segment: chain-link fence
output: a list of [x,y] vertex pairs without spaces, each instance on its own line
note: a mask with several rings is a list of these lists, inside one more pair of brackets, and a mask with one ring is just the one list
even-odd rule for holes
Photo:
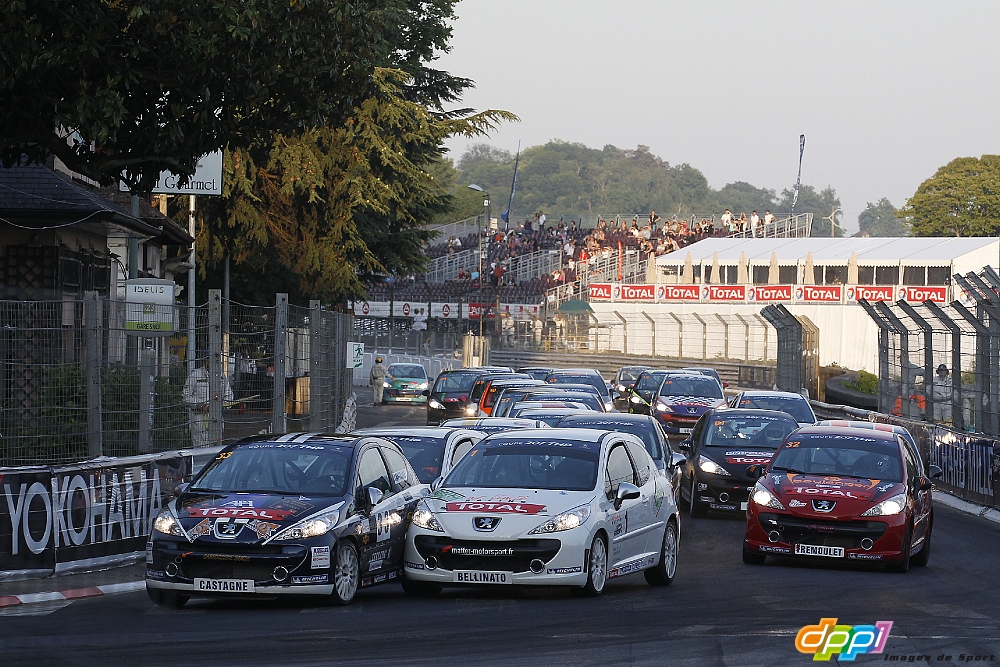
[[353,330],[353,316],[327,311],[314,301],[311,308],[290,307],[282,294],[273,308],[223,303],[219,291],[212,290],[209,303],[195,308],[167,307],[172,313],[173,335],[152,337],[135,330],[128,309],[132,304],[96,297],[59,301],[0,301],[0,465],[58,464],[103,456],[123,456],[220,443],[253,433],[283,431],[292,427],[324,432],[335,428],[351,391],[352,370],[346,367],[347,343]]

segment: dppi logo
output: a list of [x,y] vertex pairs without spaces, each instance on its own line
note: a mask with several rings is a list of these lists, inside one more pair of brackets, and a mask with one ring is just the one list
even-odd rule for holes
[[613,289],[613,297],[616,301],[621,299],[621,286],[619,285],[615,285]]
[[872,625],[837,625],[837,618],[822,618],[818,624],[805,626],[798,631],[795,642],[796,649],[801,653],[814,655],[813,661],[829,661],[834,654],[838,655],[838,659],[844,661],[853,661],[860,654],[879,654],[883,651],[893,623],[892,621],[879,621]]

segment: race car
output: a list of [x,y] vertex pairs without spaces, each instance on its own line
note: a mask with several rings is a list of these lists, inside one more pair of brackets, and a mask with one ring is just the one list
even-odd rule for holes
[[571,586],[579,595],[599,595],[610,578],[644,571],[647,583],[667,586],[675,577],[680,521],[667,480],[655,472],[655,466],[639,439],[630,434],[584,429],[541,429],[494,435],[479,443],[415,510],[407,538],[403,587],[408,593],[434,595],[445,586],[484,585]]
[[388,366],[383,386],[383,393],[382,404],[393,402],[423,403],[428,400],[425,393],[429,386],[429,380],[424,368],[420,364],[399,363]]
[[705,367],[687,367],[680,369],[683,372],[692,372],[707,375],[715,378],[720,384],[724,388],[728,387],[728,383],[724,382],[716,369]]
[[480,398],[478,406],[477,416],[482,417],[487,417],[491,416],[497,400],[506,389],[510,389],[525,388],[546,385],[543,381],[532,379],[505,379],[501,380],[493,380],[488,383]]
[[651,414],[651,407],[656,393],[664,376],[670,371],[662,370],[646,370],[641,373],[628,391],[628,398],[629,412],[633,414]]
[[652,403],[651,414],[658,419],[667,434],[690,434],[695,424],[704,412],[712,408],[726,406],[722,387],[714,378],[700,374],[675,372],[665,374]]
[[429,493],[429,487],[422,485],[398,446],[378,437],[293,434],[249,437],[223,448],[188,485],[179,486],[176,497],[155,517],[147,545],[145,583],[149,598],[159,606],[180,607],[192,597],[241,597],[287,595],[325,595],[338,604],[350,604],[358,589],[398,579],[401,571],[404,540],[409,517],[418,500]]
[[508,371],[490,370],[495,367],[471,368],[447,370],[439,374],[432,387],[427,393],[428,397],[427,408],[427,424],[435,426],[446,419],[469,416],[468,409],[475,405],[471,399],[472,392],[478,380],[483,376]]
[[933,522],[931,479],[942,475],[939,467],[930,465],[929,477],[922,474],[919,464],[901,436],[891,432],[843,427],[807,426],[793,432],[766,465],[752,464],[747,473],[761,476],[754,486],[747,514],[742,560],[750,564],[762,564],[768,555],[885,563],[891,571],[906,572],[911,565],[926,566],[930,553]]
[[[550,384],[546,383],[541,385],[517,388],[504,387],[497,399],[491,416],[506,416],[509,409],[514,403],[529,400],[546,400],[549,396],[560,395],[577,395],[582,393],[592,398],[587,400],[588,404],[595,403],[594,408],[604,412],[603,401],[600,393],[593,385],[585,384]],[[560,396],[559,400],[569,400]]]
[[793,417],[802,426],[816,424],[817,420],[808,399],[797,393],[763,390],[748,390],[739,393],[730,401],[730,405],[735,408],[759,409],[784,411]]
[[613,396],[606,381],[598,371],[591,369],[558,369],[553,371],[546,377],[545,382],[552,384],[589,384],[597,389],[605,406],[604,411],[609,412],[614,409]]
[[539,420],[514,418],[486,417],[484,418],[463,418],[447,420],[440,425],[444,428],[454,428],[477,431],[487,435],[519,429],[547,428],[548,424]]
[[554,369],[549,367],[525,367],[523,368],[518,368],[516,372],[528,375],[535,379],[544,381],[546,378]]
[[643,371],[652,370],[650,366],[621,366],[618,371],[612,385],[619,395],[614,401],[615,407],[621,410],[627,409],[628,405],[629,391]]
[[353,434],[383,438],[398,445],[415,471],[421,483],[429,483],[441,475],[446,475],[458,460],[476,443],[486,436],[483,432],[473,430],[427,426],[425,427],[379,427],[357,430]]
[[757,479],[746,474],[750,464],[765,464],[789,434],[798,427],[797,422],[785,412],[720,408],[707,411],[697,423],[690,438],[681,442],[679,448],[686,453],[683,491],[691,516],[697,518],[704,517],[709,509],[736,512],[746,512],[749,493]]
[[567,416],[575,414],[603,414],[589,409],[578,404],[568,403],[562,404],[566,407],[541,407],[545,404],[539,403],[524,403],[524,408],[519,411],[520,418],[530,419],[542,421],[552,427],[557,426],[561,420]]

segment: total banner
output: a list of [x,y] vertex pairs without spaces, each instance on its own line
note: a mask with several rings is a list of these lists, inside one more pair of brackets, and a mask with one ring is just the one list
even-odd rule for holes
[[0,468],[0,492],[5,497],[0,503],[0,579],[13,573],[50,573],[99,566],[143,551],[154,519],[171,497],[174,487],[190,478],[192,471],[192,456],[186,452],[171,452],[162,454],[103,460],[56,467]]

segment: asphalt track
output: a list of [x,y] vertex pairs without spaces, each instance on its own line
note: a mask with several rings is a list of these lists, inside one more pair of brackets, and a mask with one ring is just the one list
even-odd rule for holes
[[[868,564],[791,564],[770,560],[762,567],[741,563],[742,520],[711,516],[697,521],[684,516],[677,578],[670,588],[650,588],[640,574],[610,582],[599,599],[576,599],[564,590],[446,590],[438,599],[411,599],[395,584],[360,592],[354,605],[342,609],[311,600],[241,603],[195,600],[178,612],[156,608],[142,591],[51,606],[35,605],[0,612],[0,664],[5,665],[486,665],[604,666],[611,665],[808,665],[813,657],[795,652],[794,639],[799,627],[832,617],[851,625],[894,622],[883,655],[861,655],[853,664],[928,661],[932,664],[1000,665],[1000,529],[994,524],[938,505],[930,566],[895,575]],[[358,426],[422,424],[422,407],[362,408]],[[138,567],[120,570],[122,580],[135,577]]]

